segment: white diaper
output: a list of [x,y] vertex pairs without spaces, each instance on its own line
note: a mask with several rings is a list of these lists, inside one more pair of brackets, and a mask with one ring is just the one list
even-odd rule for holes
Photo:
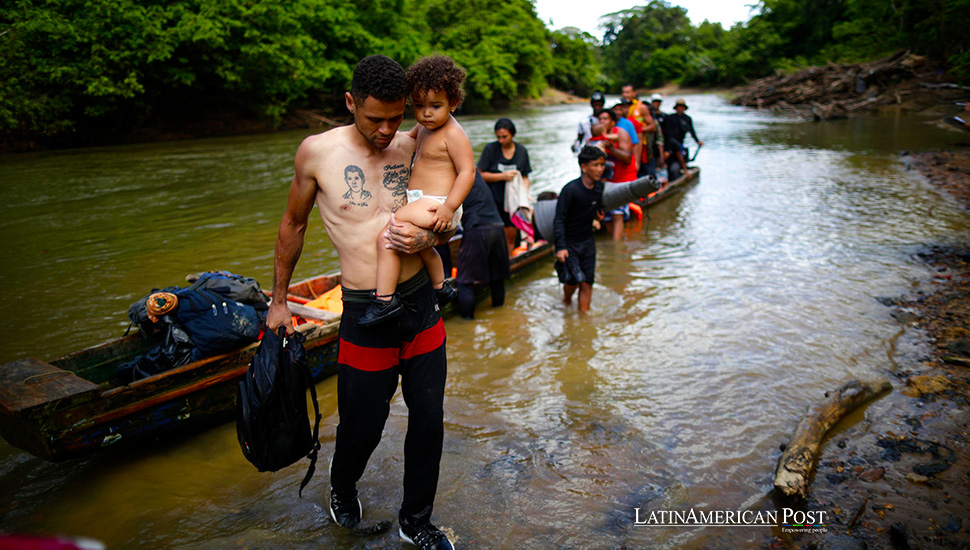
[[[421,190],[417,189],[413,190],[408,188],[406,196],[408,204],[409,204],[423,198],[426,198],[434,200],[444,205],[448,196],[437,196],[427,195]],[[451,225],[446,231],[450,231],[457,228],[461,218],[463,209],[460,205],[454,214]]]

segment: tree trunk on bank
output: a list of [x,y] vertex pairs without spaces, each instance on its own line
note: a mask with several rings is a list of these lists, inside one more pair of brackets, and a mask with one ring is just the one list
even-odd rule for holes
[[847,414],[882,393],[892,388],[887,378],[872,382],[849,381],[834,392],[826,392],[827,399],[809,408],[806,415],[801,421],[779,460],[774,482],[775,487],[788,496],[806,497],[810,478],[819,446],[826,433]]

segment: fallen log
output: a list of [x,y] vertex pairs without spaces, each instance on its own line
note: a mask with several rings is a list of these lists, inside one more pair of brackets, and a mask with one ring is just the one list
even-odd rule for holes
[[774,486],[788,496],[806,497],[810,477],[813,470],[817,452],[823,438],[830,429],[847,414],[882,393],[892,388],[887,378],[872,382],[862,382],[858,380],[851,380],[833,392],[826,392],[827,399],[811,407],[799,424],[780,458],[775,475]]

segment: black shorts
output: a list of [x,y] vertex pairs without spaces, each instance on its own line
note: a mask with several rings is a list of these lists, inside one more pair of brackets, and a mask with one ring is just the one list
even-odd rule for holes
[[458,253],[457,263],[458,271],[456,279],[459,284],[486,283],[510,278],[510,262],[504,230],[502,226],[496,225],[473,227],[463,234],[462,240]]
[[596,249],[594,237],[590,237],[589,239],[575,243],[567,242],[566,248],[570,256],[574,256],[578,260],[580,268],[584,275],[584,282],[592,284],[594,280],[595,271]]

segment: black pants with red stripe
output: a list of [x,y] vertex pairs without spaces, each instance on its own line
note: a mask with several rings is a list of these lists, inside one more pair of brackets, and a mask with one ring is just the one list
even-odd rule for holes
[[338,405],[339,419],[331,475],[332,488],[339,493],[352,495],[371,455],[380,441],[389,410],[400,377],[403,397],[408,408],[408,427],[405,439],[404,496],[400,515],[409,522],[422,523],[430,520],[436,492],[443,441],[443,400],[446,375],[445,331],[434,293],[426,272],[422,271],[397,287],[406,308],[398,318],[370,327],[359,327],[357,321],[367,308],[367,291],[343,290],[344,309],[340,326],[338,356]]

